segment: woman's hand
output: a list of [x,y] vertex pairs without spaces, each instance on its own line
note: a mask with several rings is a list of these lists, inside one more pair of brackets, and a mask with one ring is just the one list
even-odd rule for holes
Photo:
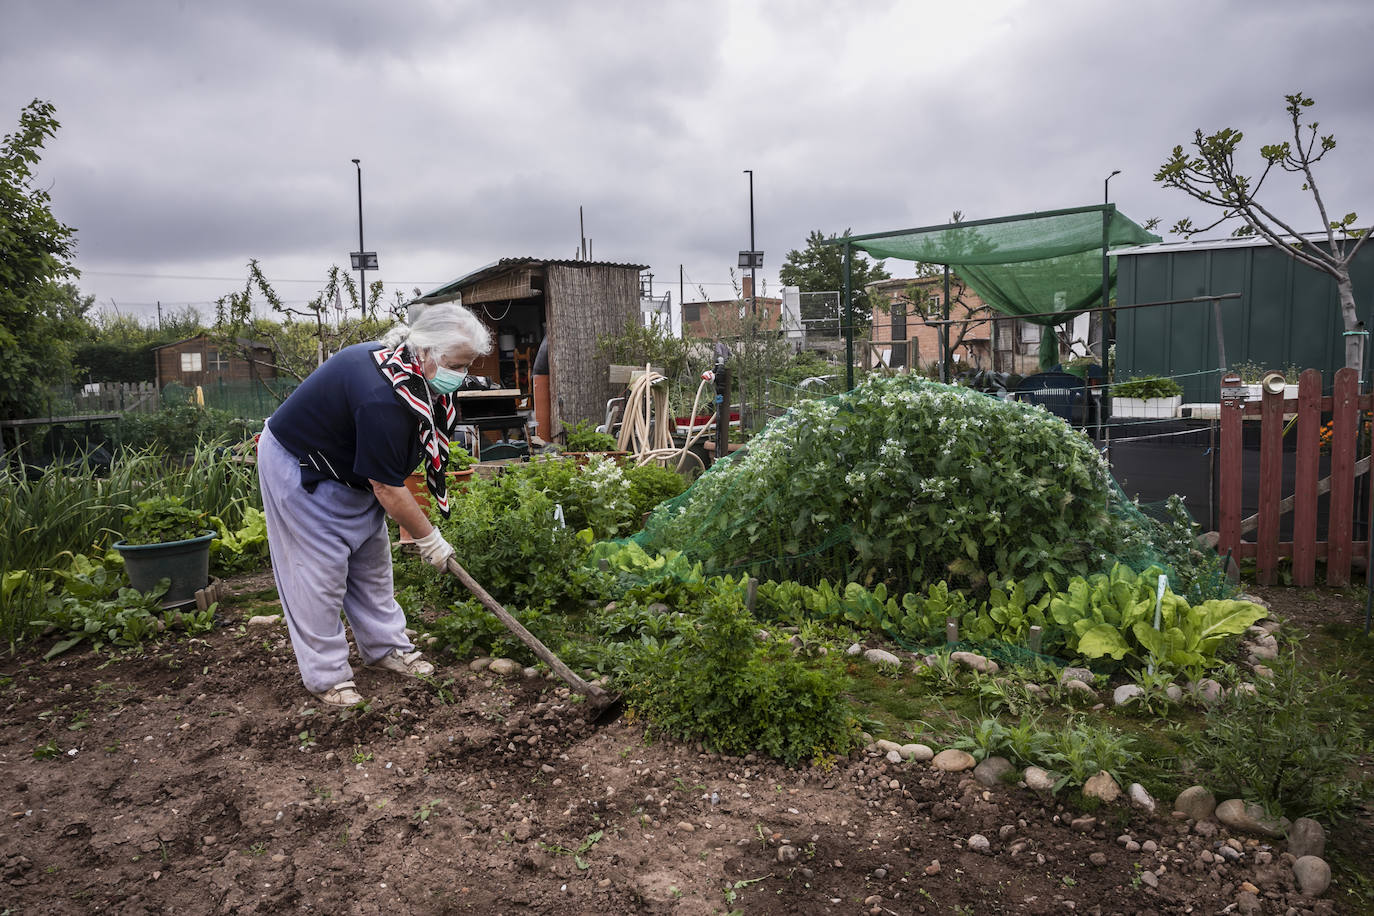
[[442,571],[447,570],[447,560],[455,554],[454,548],[443,538],[440,530],[436,527],[431,529],[429,534],[414,541],[415,545],[419,550],[422,558],[431,565]]

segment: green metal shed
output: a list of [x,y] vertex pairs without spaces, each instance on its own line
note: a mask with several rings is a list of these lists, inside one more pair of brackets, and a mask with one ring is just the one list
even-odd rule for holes
[[[1118,260],[1117,306],[1240,293],[1241,299],[1219,302],[1225,358],[1230,368],[1245,361],[1280,371],[1288,367],[1321,369],[1328,387],[1336,370],[1344,366],[1343,331],[1335,283],[1328,275],[1301,264],[1259,238],[1232,239],[1151,244],[1111,252]],[[1117,314],[1115,379],[1120,380],[1143,375],[1170,376],[1184,386],[1184,403],[1214,403],[1219,399],[1220,367],[1214,307],[1208,301],[1120,310]],[[1357,253],[1351,272],[1358,312],[1368,327],[1374,310],[1374,245],[1366,245]],[[1309,244],[1325,246],[1325,235],[1309,238]]]

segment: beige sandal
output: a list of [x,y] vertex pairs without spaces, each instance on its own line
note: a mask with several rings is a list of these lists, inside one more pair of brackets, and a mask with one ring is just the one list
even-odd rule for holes
[[432,674],[435,670],[433,664],[423,658],[421,651],[417,650],[406,653],[398,649],[394,649],[370,666],[403,674],[418,676],[426,676]]
[[356,690],[355,683],[351,680],[342,682],[327,690],[314,695],[325,705],[338,708],[350,708],[364,701],[362,695]]

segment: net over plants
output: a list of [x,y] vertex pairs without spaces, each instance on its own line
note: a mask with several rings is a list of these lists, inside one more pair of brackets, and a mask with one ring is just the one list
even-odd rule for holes
[[870,379],[847,393],[801,404],[772,422],[729,460],[719,461],[684,494],[659,506],[634,541],[648,552],[680,551],[708,571],[814,584],[823,580],[885,586],[896,593],[919,592],[937,582],[978,595],[1014,578],[1032,593],[1124,563],[1139,571],[1156,564],[1167,571],[1174,592],[1201,598],[1219,595],[1226,589],[1215,557],[1197,549],[1186,513],[1166,523],[1147,516],[1125,498],[1100,454],[1086,437],[1042,409],[906,375]]

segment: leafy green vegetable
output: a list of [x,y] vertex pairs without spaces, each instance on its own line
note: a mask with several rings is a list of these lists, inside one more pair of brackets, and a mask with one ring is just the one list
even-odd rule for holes
[[1168,398],[1182,395],[1183,391],[1182,387],[1172,379],[1156,376],[1142,376],[1111,385],[1111,393],[1113,397],[1144,399]]

